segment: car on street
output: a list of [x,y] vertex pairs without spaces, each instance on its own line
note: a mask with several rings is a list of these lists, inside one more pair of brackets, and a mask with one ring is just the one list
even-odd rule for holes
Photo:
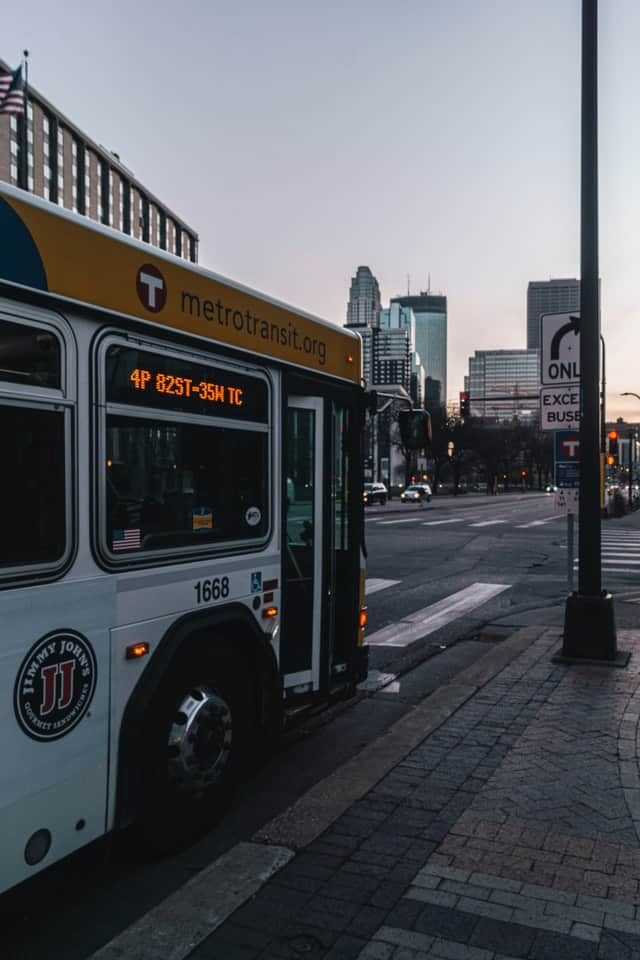
[[409,486],[401,493],[400,498],[401,502],[406,503],[426,501],[430,502],[432,494],[429,484],[424,483],[422,484],[414,484]]
[[386,504],[388,497],[388,491],[384,483],[378,482],[373,483],[369,482],[364,484],[363,496],[364,504],[367,505],[371,505],[375,503],[382,505]]

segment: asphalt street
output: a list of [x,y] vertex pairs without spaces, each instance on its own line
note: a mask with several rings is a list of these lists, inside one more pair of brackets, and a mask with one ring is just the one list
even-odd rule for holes
[[[178,857],[150,864],[139,861],[126,836],[99,844],[61,864],[0,900],[4,960],[35,960],[62,955],[67,960],[84,960],[240,841],[248,840],[304,793],[377,738],[421,700],[478,659],[490,645],[498,645],[518,627],[533,624],[561,625],[567,588],[566,519],[554,513],[552,497],[541,494],[511,494],[434,499],[430,504],[403,506],[396,502],[366,511],[370,676],[357,697],[309,718],[286,734],[274,755],[241,786],[233,809],[208,837]],[[603,523],[603,584],[617,596],[616,615],[619,626],[637,626],[640,609],[640,525],[631,516]]]

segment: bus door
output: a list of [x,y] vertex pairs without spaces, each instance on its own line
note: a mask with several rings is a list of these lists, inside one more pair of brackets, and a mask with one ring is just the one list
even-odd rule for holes
[[320,658],[322,618],[323,465],[323,402],[320,398],[291,396],[288,400],[286,416],[284,468],[286,492],[283,555],[283,609],[280,646],[280,664],[285,690],[288,694],[306,694],[320,689]]

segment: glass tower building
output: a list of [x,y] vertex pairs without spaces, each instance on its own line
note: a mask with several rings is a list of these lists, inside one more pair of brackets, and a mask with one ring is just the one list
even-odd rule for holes
[[446,403],[447,391],[447,297],[440,295],[432,295],[426,291],[419,294],[394,297],[390,303],[412,308],[415,318],[415,348],[420,357],[427,378],[440,383],[440,393],[442,403]]
[[465,380],[465,390],[469,392],[471,416],[476,416],[499,422],[510,421],[515,417],[524,422],[530,422],[538,418],[539,410],[539,350],[512,349],[504,350],[476,351],[474,356],[469,358],[469,372]]
[[576,279],[553,279],[546,281],[529,281],[527,292],[527,349],[537,349],[540,345],[540,316],[544,314],[562,313],[580,310],[580,281]]

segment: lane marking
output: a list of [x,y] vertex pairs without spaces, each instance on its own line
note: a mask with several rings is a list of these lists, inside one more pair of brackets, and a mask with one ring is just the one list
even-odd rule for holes
[[236,910],[259,890],[267,880],[293,858],[294,852],[286,847],[252,842],[242,842],[237,844],[140,918],[91,956],[88,960],[121,960],[134,957],[138,960],[183,960]]
[[377,592],[400,583],[402,581],[377,578],[371,578],[366,580],[365,585],[365,595],[369,596]]
[[421,521],[421,517],[412,517],[410,518],[406,518],[393,520],[389,520],[381,521],[379,525],[387,525],[408,523]]
[[376,646],[404,647],[418,639],[425,637],[468,612],[482,605],[492,598],[510,588],[512,584],[494,584],[477,582],[407,616],[400,621],[386,626],[367,637],[367,644]]
[[450,519],[431,521],[426,521],[421,525],[436,525],[456,523],[461,523],[466,522],[467,518],[458,518],[454,519]]
[[561,518],[561,515],[557,515],[545,519],[537,520],[528,523],[517,525],[517,529],[525,529],[531,527],[541,526]]
[[494,525],[507,523],[508,521],[504,519],[498,519],[494,520],[490,520],[478,522],[470,524],[471,527],[482,527]]

